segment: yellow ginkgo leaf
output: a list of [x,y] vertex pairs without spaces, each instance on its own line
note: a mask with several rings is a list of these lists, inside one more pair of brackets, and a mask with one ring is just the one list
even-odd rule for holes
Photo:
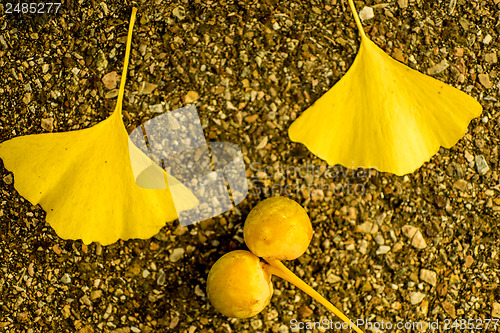
[[470,121],[481,114],[483,108],[475,99],[457,89],[408,67],[390,57],[366,36],[356,12],[353,1],[348,0],[361,36],[361,44],[360,49],[352,65],[343,78],[300,116],[289,128],[289,135],[292,141],[304,143],[309,150],[332,165],[339,164],[352,168],[363,167],[401,175],[413,172],[436,153],[440,146],[450,148],[464,135]]
[[[60,237],[66,239],[81,239],[87,244],[94,241],[107,245],[115,242],[119,239],[140,238],[148,238],[156,234],[167,222],[176,219],[179,212],[196,206],[198,201],[194,195],[184,186],[157,166],[146,156],[130,141],[122,119],[122,103],[133,28],[137,11],[134,7],[130,24],[123,73],[116,107],[112,115],[107,119],[90,128],[71,132],[41,134],[18,137],[0,144],[0,155],[6,168],[14,173],[16,190],[33,204],[40,204],[47,212],[46,219]],[[133,170],[156,170],[149,173],[158,178],[159,173],[168,183],[164,189],[147,189],[137,186]],[[172,197],[183,198],[182,205],[175,206]]]

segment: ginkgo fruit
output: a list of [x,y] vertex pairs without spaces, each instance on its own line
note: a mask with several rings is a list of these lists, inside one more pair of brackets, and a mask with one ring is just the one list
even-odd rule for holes
[[207,280],[207,295],[211,303],[219,312],[228,317],[241,318],[249,318],[259,313],[269,304],[273,291],[271,280],[271,274],[265,270],[262,263],[257,256],[248,251],[241,250],[237,250],[228,253],[217,260],[210,270]]
[[[111,116],[91,128],[68,132],[39,134],[17,137],[0,144],[0,155],[6,168],[14,173],[15,187],[19,193],[35,205],[39,203],[46,212],[46,220],[60,237],[66,239],[82,239],[85,245],[95,241],[105,245],[113,243],[119,239],[142,238],[149,238],[157,233],[169,221],[175,220],[179,212],[195,207],[198,202],[192,192],[171,176],[162,171],[166,184],[164,189],[153,190],[141,188],[136,184],[132,168],[143,168],[152,162],[130,141],[122,119],[122,104],[131,45],[132,32],[137,10],[133,8],[128,34],[123,72],[116,107]],[[181,197],[183,204],[175,206],[171,196]]]
[[[245,222],[244,229],[245,242],[251,252],[239,250],[230,252],[221,257],[211,268],[207,280],[207,295],[212,305],[221,313],[229,317],[240,318],[247,318],[255,315],[262,311],[269,303],[273,292],[271,277],[275,275],[295,285],[335,314],[346,323],[348,327],[359,333],[363,333],[353,322],[332,304],[287,268],[280,260],[289,260],[296,259],[305,252],[312,238],[312,224],[306,212],[297,202],[284,197],[278,196],[264,200],[252,209]],[[261,262],[258,257],[262,257],[265,262]]]
[[339,164],[352,168],[371,168],[400,175],[413,172],[436,153],[440,147],[450,148],[464,135],[471,120],[481,114],[483,108],[475,99],[463,92],[440,81],[412,69],[390,57],[365,35],[353,2],[349,0],[350,7],[353,13],[361,38],[361,45],[358,53],[347,73],[326,93],[293,122],[289,129],[289,136],[292,141],[301,142],[313,153],[333,165]]
[[312,225],[306,212],[302,206],[293,200],[280,196],[264,199],[254,207],[248,215],[244,225],[244,236],[245,242],[250,250],[259,257],[271,258],[279,260],[293,260],[299,257],[307,250],[313,235]]

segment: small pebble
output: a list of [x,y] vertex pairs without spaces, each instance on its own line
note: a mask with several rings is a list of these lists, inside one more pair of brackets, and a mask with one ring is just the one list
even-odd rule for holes
[[362,254],[366,254],[368,251],[368,242],[364,239],[359,242],[359,246],[358,251]]
[[385,243],[384,237],[380,234],[377,234],[375,237],[375,242],[379,245],[384,245]]
[[391,247],[386,245],[382,245],[376,250],[376,254],[379,255],[388,253],[391,249]]
[[485,61],[491,64],[496,63],[497,63],[497,54],[494,52],[490,52],[492,53],[487,53],[485,56]]
[[159,85],[149,83],[147,82],[142,82],[142,85],[141,83],[140,88],[138,94],[141,95],[147,95],[152,93],[158,86]]
[[425,282],[431,285],[432,286],[436,286],[437,280],[437,275],[434,271],[426,269],[421,269],[420,272],[420,279]]
[[360,225],[358,225],[355,227],[355,231],[358,232],[363,233],[367,233],[376,234],[378,230],[378,225],[371,222],[365,222]]
[[149,110],[154,113],[163,113],[164,111],[163,105],[161,104],[154,104],[156,105],[151,105],[149,106]]
[[172,13],[174,16],[180,20],[184,20],[185,16],[186,18],[185,8],[183,6],[179,6],[174,9],[173,9]]
[[441,304],[444,310],[451,318],[455,318],[456,316],[456,310],[454,305],[449,302],[445,300]]
[[268,137],[266,136],[265,135],[257,145],[255,148],[256,150],[260,150],[265,148],[268,142]]
[[258,319],[255,319],[251,321],[250,324],[254,330],[256,330],[262,327],[262,320]]
[[110,90],[116,88],[117,84],[121,77],[117,73],[116,71],[113,71],[109,73],[105,74],[101,80],[106,88]]
[[11,174],[9,174],[3,177],[3,179],[4,183],[8,185],[11,185],[13,182],[13,175]]
[[459,179],[453,183],[453,187],[461,191],[466,191],[468,184],[468,182],[462,179]]
[[28,268],[28,272],[31,277],[33,277],[35,273],[34,268],[34,263],[31,263]]
[[493,302],[491,314],[492,317],[496,318],[500,318],[500,303],[496,302]]
[[483,73],[478,75],[479,82],[487,89],[493,88],[492,87],[492,85],[490,81],[489,76],[488,74]]
[[402,50],[398,48],[397,48],[393,50],[392,55],[393,58],[401,62],[405,62],[405,60],[404,55]]
[[90,294],[90,299],[93,300],[99,299],[102,295],[102,290],[92,290]]
[[474,156],[466,150],[464,153],[464,156],[465,158],[469,163],[474,161]]
[[100,2],[100,4],[99,4],[101,7],[105,16],[108,15],[109,11],[109,10],[105,2]]
[[425,240],[420,230],[418,230],[412,239],[412,246],[418,249],[423,249],[427,247],[426,241]]
[[324,193],[322,189],[315,189],[311,191],[311,198],[313,201],[317,201],[325,199],[324,198]]
[[169,324],[170,329],[172,329],[176,327],[179,323],[180,321],[180,317],[177,316],[173,318],[172,319],[170,322],[170,326]]
[[403,9],[407,8],[408,6],[408,0],[397,0],[397,2],[400,8]]
[[99,72],[100,72],[106,69],[108,65],[108,62],[104,53],[101,49],[97,52],[96,63],[96,67]]
[[410,295],[410,301],[412,305],[414,305],[418,304],[423,300],[426,295],[424,293],[418,292],[412,292]]
[[199,96],[200,95],[196,92],[194,91],[190,91],[185,95],[184,100],[184,102],[187,104],[191,104],[197,100],[198,100]]
[[166,276],[162,268],[161,270],[160,268],[157,279],[157,284],[161,286],[165,284],[166,280]]
[[444,58],[441,62],[432,67],[428,69],[428,74],[430,75],[434,75],[438,74],[442,72],[447,68],[449,67],[449,64]]
[[359,18],[363,21],[368,20],[373,18],[374,16],[373,8],[365,6],[366,7],[363,7],[359,13]]
[[402,227],[402,232],[406,237],[411,238],[413,237],[418,230],[416,227],[410,225],[406,225]]
[[468,255],[465,258],[465,264],[466,268],[472,267],[471,266],[473,262],[474,261],[472,256]]
[[487,173],[490,169],[483,155],[478,155],[475,157],[475,161],[477,169],[479,174],[483,175]]
[[313,310],[306,305],[302,305],[298,310],[298,311],[299,318],[305,318],[309,317],[313,314]]
[[63,275],[61,279],[61,283],[62,281],[64,284],[68,284],[71,283],[71,278],[68,273],[67,273],[63,274]]
[[460,17],[459,22],[459,23],[465,31],[468,31],[470,27],[471,24],[463,17]]
[[109,99],[117,97],[119,93],[119,89],[113,89],[109,91],[105,94],[104,98],[106,99]]
[[92,303],[87,295],[83,295],[80,300],[81,300],[82,303],[88,306],[91,306],[92,304]]
[[177,262],[178,261],[183,257],[185,252],[184,248],[177,248],[173,250],[169,257],[169,261],[173,262]]
[[205,297],[205,294],[199,285],[196,285],[195,289],[194,291],[197,296],[201,297]]
[[327,273],[326,282],[331,283],[336,283],[342,280],[341,277],[340,277],[335,274],[333,269],[329,269]]
[[278,330],[278,333],[289,333],[289,327],[286,325],[281,325]]
[[54,118],[44,118],[42,119],[41,120],[41,127],[46,130],[50,132],[52,132],[54,127],[53,124]]
[[486,45],[490,43],[492,40],[492,36],[489,34],[487,34],[484,38],[482,42],[482,43]]

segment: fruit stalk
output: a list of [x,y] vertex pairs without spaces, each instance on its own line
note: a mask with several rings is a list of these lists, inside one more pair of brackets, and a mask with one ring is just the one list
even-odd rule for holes
[[263,258],[269,265],[265,268],[268,272],[281,278],[291,283],[309,295],[328,309],[345,322],[358,333],[364,333],[353,322],[331,303],[322,296],[287,268],[281,261],[275,259],[267,258]]

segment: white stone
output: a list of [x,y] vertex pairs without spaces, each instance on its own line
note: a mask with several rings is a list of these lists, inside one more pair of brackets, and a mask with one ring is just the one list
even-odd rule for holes
[[385,243],[384,237],[383,237],[380,233],[376,235],[374,239],[375,239],[375,242],[379,245],[384,245]]
[[406,237],[411,238],[413,237],[418,230],[416,227],[410,225],[406,225],[402,227],[402,232]]
[[374,16],[373,8],[365,6],[366,7],[363,7],[359,13],[359,16],[362,21],[368,20],[373,18]]
[[173,8],[172,14],[177,18],[180,20],[183,20],[186,16],[185,10],[183,6],[179,6],[174,9]]
[[479,174],[483,175],[487,173],[490,169],[483,155],[478,155],[476,156],[475,157],[475,161],[477,169]]
[[412,246],[418,249],[423,249],[427,247],[426,241],[420,231],[421,230],[418,230],[412,239]]
[[364,240],[359,241],[359,247],[358,251],[362,254],[366,254],[368,251],[368,243],[367,241],[363,239]]
[[437,280],[437,275],[435,271],[425,269],[421,269],[420,272],[420,279],[425,282],[433,286],[436,286]]
[[252,320],[250,324],[251,324],[252,328],[256,330],[262,327],[262,321],[259,319],[255,319],[257,320]]
[[405,225],[402,229],[402,233],[411,240],[411,242],[412,246],[418,249],[422,249],[426,247],[427,245],[425,240],[419,229],[413,226],[409,225]]
[[388,253],[390,251],[391,247],[386,245],[381,245],[376,251],[376,253],[377,255],[384,254]]
[[492,36],[489,34],[487,34],[484,38],[482,42],[484,43],[482,44],[489,44],[492,40]]
[[62,282],[66,284],[72,283],[71,282],[71,278],[68,273],[66,273],[62,276],[61,281]]
[[420,292],[412,292],[410,295],[410,301],[412,305],[415,305],[420,303],[426,295]]
[[367,233],[376,234],[378,230],[378,225],[371,222],[365,222],[360,225],[356,226],[355,231],[358,232],[363,233]]
[[403,9],[407,8],[408,6],[408,0],[398,0],[397,2],[400,8]]
[[177,248],[173,250],[169,257],[169,261],[174,262],[176,262],[180,260],[183,256],[185,252],[186,251],[182,248]]
[[326,281],[329,283],[336,283],[342,280],[340,277],[335,274],[333,269],[331,269],[327,271],[327,276]]
[[434,75],[438,74],[442,72],[447,68],[449,67],[449,64],[444,58],[441,62],[432,67],[428,69],[428,74],[430,75]]

